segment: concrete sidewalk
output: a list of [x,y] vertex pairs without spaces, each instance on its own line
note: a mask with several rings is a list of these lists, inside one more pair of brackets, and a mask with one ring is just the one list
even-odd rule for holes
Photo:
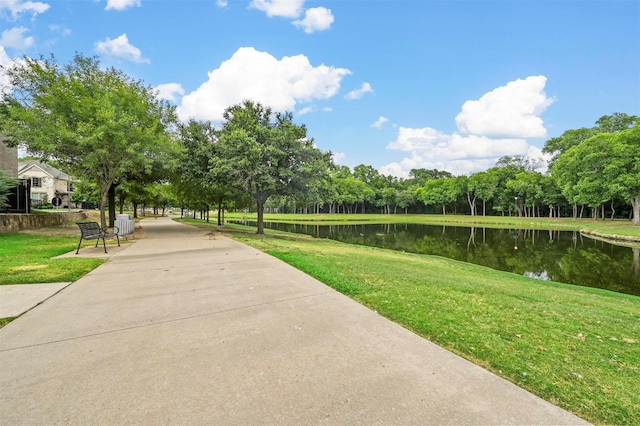
[[[59,283],[28,284],[6,285],[0,285],[0,318],[16,317],[22,314],[48,299],[70,284],[70,282],[63,282]],[[109,259],[128,247],[127,243],[120,246],[112,245],[108,245],[108,252],[104,253],[103,247],[86,246],[81,248],[79,254],[74,251],[55,257],[56,258],[100,258]]]
[[164,219],[142,221],[147,236],[0,330],[0,424],[107,424],[218,424],[222,425],[273,424],[585,424],[582,420],[550,404],[402,328],[282,262],[222,236],[211,238],[204,231]]

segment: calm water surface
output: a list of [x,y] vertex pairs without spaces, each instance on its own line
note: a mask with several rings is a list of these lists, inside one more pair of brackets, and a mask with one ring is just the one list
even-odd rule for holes
[[[605,289],[622,293],[640,295],[640,249],[615,245],[581,236],[580,232],[477,228],[412,224],[356,225],[336,225],[324,226],[271,223],[265,222],[265,228],[305,234],[351,243],[416,253],[441,256],[540,279]],[[255,223],[247,222],[245,224],[255,226]]]

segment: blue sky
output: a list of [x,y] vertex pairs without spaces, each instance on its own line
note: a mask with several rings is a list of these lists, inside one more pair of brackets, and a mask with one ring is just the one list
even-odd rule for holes
[[[60,0],[42,1],[0,0],[0,65],[7,66],[18,57],[54,54],[60,63],[67,63],[76,52],[99,57],[103,65],[116,67],[158,89],[159,95],[176,105],[181,119],[194,118],[219,122],[225,107],[249,98],[294,114],[296,122],[305,124],[320,150],[333,152],[336,162],[352,167],[366,163],[387,174],[406,178],[411,168],[435,168],[459,175],[486,170],[502,155],[527,155],[538,158],[545,141],[569,129],[592,125],[600,116],[617,112],[640,115],[640,1],[608,0],[465,1],[395,0]],[[0,73],[0,83],[7,91],[6,80]]]

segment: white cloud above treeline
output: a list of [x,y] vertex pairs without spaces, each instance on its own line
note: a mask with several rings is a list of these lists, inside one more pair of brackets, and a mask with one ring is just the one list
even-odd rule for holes
[[45,12],[50,8],[49,4],[42,2],[25,1],[17,0],[0,0],[0,13],[4,10],[9,11],[12,19],[17,19],[20,14],[25,13],[30,13],[34,16]]
[[330,9],[322,7],[317,7],[315,8],[307,9],[303,19],[293,21],[293,25],[304,30],[304,32],[308,34],[329,29],[331,25],[334,21],[334,17]]
[[349,100],[353,100],[360,99],[364,94],[369,93],[373,93],[373,90],[370,84],[366,82],[364,82],[361,86],[360,88],[352,90],[346,96],[345,94],[345,99]]
[[304,9],[304,4],[305,0],[252,0],[249,6],[250,8],[254,8],[262,11],[266,13],[268,17],[276,17],[295,18],[299,17]]
[[315,7],[304,10],[305,0],[251,0],[249,7],[265,12],[268,17],[279,17],[292,19],[292,24],[303,31],[308,34],[329,29],[335,19],[330,9],[323,7]]
[[371,126],[371,127],[376,128],[381,128],[382,126],[383,125],[389,121],[389,119],[383,116],[380,116]]
[[396,139],[388,144],[387,149],[411,152],[409,156],[398,162],[391,163],[381,168],[381,173],[407,178],[411,169],[420,168],[445,170],[457,175],[474,173],[494,166],[498,158],[506,155],[513,156],[518,155],[536,158],[543,157],[540,149],[529,144],[528,139],[546,137],[547,133],[540,115],[555,101],[544,93],[547,78],[541,75],[512,81],[485,94],[478,99],[465,102],[460,113],[455,118],[458,130],[450,135],[431,127],[415,128],[400,127]]
[[125,33],[114,39],[107,38],[103,41],[99,41],[95,43],[95,48],[96,52],[104,54],[111,57],[123,59],[138,63],[150,63],[150,59],[143,58],[141,50],[130,43],[126,34]]
[[0,45],[6,48],[11,48],[19,50],[23,50],[33,45],[35,41],[33,37],[24,35],[30,30],[24,27],[14,27],[14,28],[3,31],[0,38]]
[[479,100],[468,101],[463,104],[462,110],[456,118],[457,127],[462,133],[495,137],[537,138],[546,136],[546,130],[539,115],[554,102],[553,98],[548,98],[544,92],[547,77],[541,76],[534,76],[523,79],[518,79],[483,95]]
[[[10,93],[12,89],[11,88],[9,83],[9,79],[5,73],[4,73],[2,68],[0,68],[0,96],[6,94]],[[0,45],[0,67],[9,67],[12,63],[12,59],[8,55],[2,45]]]
[[105,10],[114,10],[121,11],[131,7],[141,7],[141,0],[108,0],[106,5]]
[[[352,73],[347,69],[323,65],[313,66],[305,55],[287,56],[278,59],[266,52],[262,52],[250,47],[239,48],[228,60],[221,63],[220,67],[208,73],[208,80],[195,90],[185,95],[177,109],[179,117],[184,120],[191,118],[221,122],[224,110],[228,107],[248,99],[270,106],[274,111],[293,111],[297,106],[316,100],[329,99],[338,93],[342,79]],[[311,112],[309,105],[304,105],[300,111]]]
[[178,100],[178,96],[184,95],[185,91],[182,85],[178,83],[168,83],[166,84],[161,84],[155,87],[158,93],[158,98],[161,99],[176,103]]

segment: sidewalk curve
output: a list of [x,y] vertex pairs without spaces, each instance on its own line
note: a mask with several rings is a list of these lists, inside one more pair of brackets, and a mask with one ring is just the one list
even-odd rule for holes
[[164,219],[141,221],[147,236],[0,330],[0,424],[154,424],[210,424],[229,425],[302,424],[400,425],[450,424],[587,424],[582,420],[410,332],[277,259],[222,236],[210,237],[205,231]]

